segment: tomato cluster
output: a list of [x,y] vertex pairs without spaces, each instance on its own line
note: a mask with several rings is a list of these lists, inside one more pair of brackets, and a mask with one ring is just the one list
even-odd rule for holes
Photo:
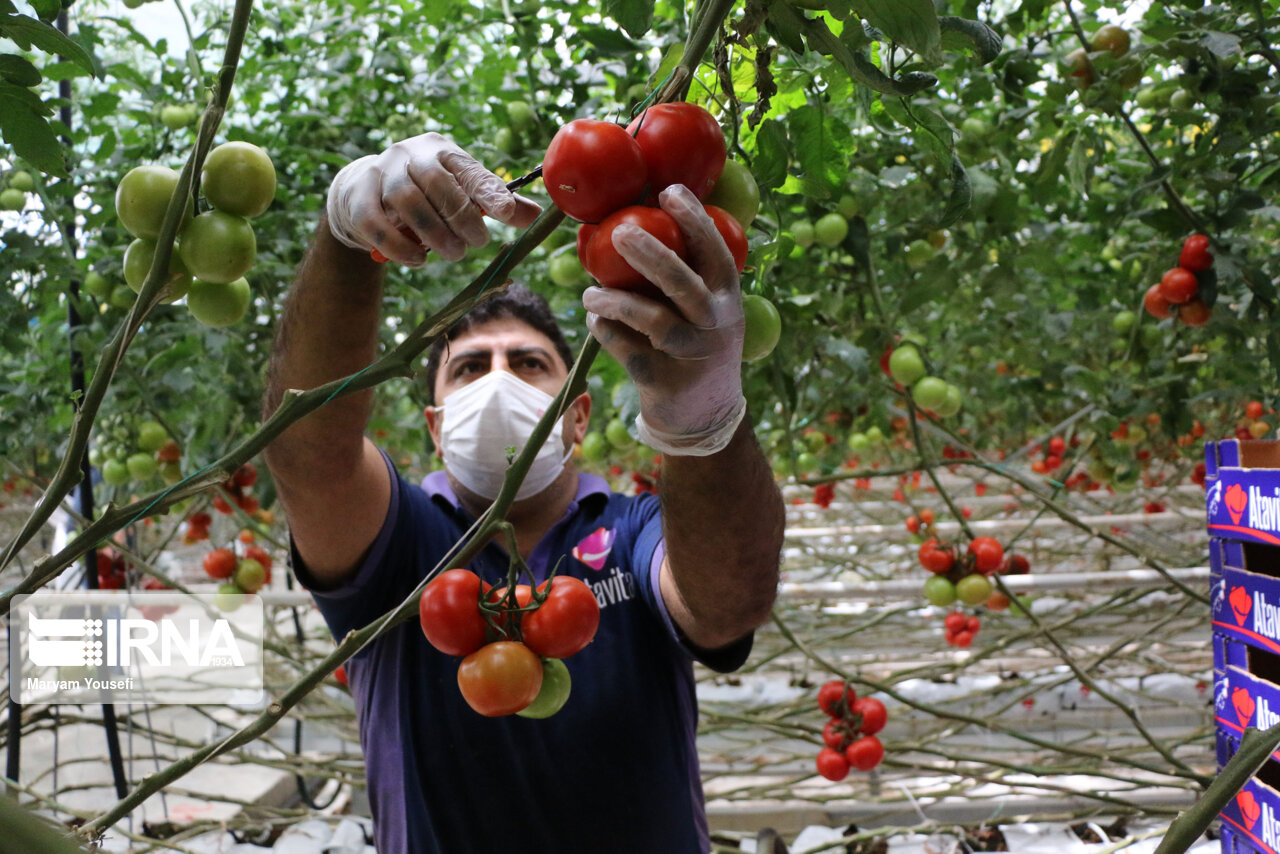
[[246,514],[253,515],[259,513],[260,505],[258,499],[247,492],[257,482],[257,469],[252,463],[244,463],[221,486],[212,499],[213,508],[224,515],[232,515],[234,511],[227,499],[228,498]]
[[898,387],[910,390],[910,396],[917,407],[937,417],[946,418],[957,414],[963,406],[963,395],[958,387],[936,376],[929,375],[922,352],[924,341],[917,338],[908,338],[899,346],[889,345],[881,357],[882,372],[891,378]]
[[[225,142],[209,152],[202,167],[201,188],[210,209],[197,214],[191,205],[183,214],[161,292],[161,302],[172,303],[186,296],[188,309],[198,322],[220,328],[239,321],[247,311],[252,297],[246,276],[256,260],[256,238],[249,220],[266,211],[276,194],[276,174],[271,160],[264,150],[250,142]],[[143,165],[130,170],[119,182],[115,196],[116,213],[122,225],[135,238],[125,251],[122,267],[126,286],[136,293],[140,292],[153,264],[165,214],[179,181],[179,172],[162,165]],[[128,290],[124,300],[116,299],[110,280],[95,270],[86,281],[88,291],[114,305],[127,305]]]
[[[943,541],[936,535],[934,511],[926,508],[906,519],[905,526],[910,533],[926,537],[916,553],[920,564],[932,574],[923,585],[923,595],[933,606],[946,607],[958,602],[973,606],[984,605],[993,610],[1003,610],[1009,607],[1008,597],[995,590],[991,577],[997,574],[1025,574],[1031,566],[1025,556],[1005,552],[1000,542],[991,536],[973,537],[963,555],[959,555],[954,545]],[[947,642],[957,646],[968,646],[979,624],[974,617],[972,626],[960,612],[954,612],[946,618]],[[968,631],[967,636],[958,633]]]
[[239,556],[230,548],[216,548],[206,554],[203,560],[203,568],[210,577],[221,582],[218,593],[227,595],[256,593],[270,582],[273,559],[268,551],[257,545],[248,545]]
[[858,698],[852,686],[841,680],[830,680],[820,688],[817,699],[819,709],[829,717],[822,734],[825,746],[816,756],[817,771],[828,780],[837,781],[844,779],[851,768],[861,771],[869,771],[879,765],[884,755],[884,747],[875,734],[883,729],[887,721],[887,712],[883,702],[871,697]]
[[[645,230],[682,259],[687,256],[683,235],[675,220],[657,205],[658,195],[669,186],[681,183],[703,201],[711,194],[726,165],[726,144],[718,123],[704,108],[684,101],[650,106],[625,128],[609,122],[578,118],[561,127],[548,147],[543,164],[543,181],[554,203],[569,216],[580,222],[576,252],[583,267],[601,286],[638,291],[658,298],[660,291],[618,253],[612,240],[615,229],[628,224]],[[744,268],[747,251],[746,224],[718,206],[703,206],[728,245],[739,272]]]
[[948,613],[944,619],[945,638],[948,644],[956,647],[965,648],[970,646],[974,637],[981,628],[981,620],[976,616],[967,616],[957,610]]
[[1212,268],[1214,257],[1209,251],[1209,237],[1197,233],[1186,239],[1180,252],[1178,266],[1166,271],[1159,282],[1150,286],[1144,297],[1144,308],[1153,316],[1160,319],[1169,318],[1176,310],[1178,320],[1188,326],[1199,327],[1207,323],[1212,309],[1200,298],[1201,278]]
[[476,712],[485,716],[520,715],[541,719],[556,713],[568,699],[570,685],[569,672],[561,660],[577,653],[593,640],[600,620],[599,604],[588,586],[579,579],[557,575],[534,590],[528,585],[494,589],[469,570],[457,568],[442,573],[425,587],[419,601],[420,624],[427,640],[437,651],[463,659],[458,668],[458,684],[463,697]]
[[[1254,400],[1245,405],[1244,418],[1237,421],[1235,431],[1236,437],[1242,440],[1259,439],[1265,438],[1272,430],[1272,425],[1263,418],[1267,414],[1261,401]],[[1274,414],[1274,410],[1270,410],[1270,414]]]

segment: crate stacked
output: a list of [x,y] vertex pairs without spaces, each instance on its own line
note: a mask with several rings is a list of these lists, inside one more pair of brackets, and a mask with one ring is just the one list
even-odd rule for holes
[[[1206,444],[1206,514],[1210,548],[1215,710],[1218,764],[1220,768],[1234,755],[1246,728],[1266,729],[1280,721],[1280,443],[1232,440]],[[1280,754],[1278,750],[1221,813],[1223,854],[1280,854]]]

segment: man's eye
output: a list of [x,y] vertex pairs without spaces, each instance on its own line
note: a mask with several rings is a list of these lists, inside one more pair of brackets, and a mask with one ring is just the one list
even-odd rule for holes
[[478,365],[472,362],[462,364],[455,369],[454,374],[455,377],[463,376],[470,373],[474,373],[478,369]]

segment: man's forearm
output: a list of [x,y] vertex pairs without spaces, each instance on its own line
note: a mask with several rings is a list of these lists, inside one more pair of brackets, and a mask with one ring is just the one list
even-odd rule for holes
[[[368,257],[336,242],[323,218],[286,299],[273,346],[264,401],[264,417],[275,411],[287,389],[306,390],[356,372],[370,364],[376,355],[380,312],[382,268]],[[363,436],[373,401],[372,389],[338,397],[291,426],[268,448],[268,460],[277,479],[288,479],[303,472],[319,478],[348,471],[361,459]]]
[[708,457],[665,456],[662,463],[661,494],[664,532],[668,561],[680,595],[696,626],[683,626],[690,639],[702,646],[716,646],[734,640],[767,620],[775,598],[785,519],[784,505],[770,468],[757,443],[748,418],[743,420],[728,448]]

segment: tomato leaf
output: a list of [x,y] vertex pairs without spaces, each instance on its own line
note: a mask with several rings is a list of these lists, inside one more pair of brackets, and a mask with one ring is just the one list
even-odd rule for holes
[[952,16],[941,16],[939,20],[941,31],[941,45],[944,50],[972,50],[984,65],[993,61],[1001,54],[1001,38],[991,27],[981,22]]
[[940,61],[940,47],[941,35],[939,19],[932,0],[853,0],[851,5],[868,23],[884,32],[887,36],[914,51],[932,65]]
[[805,46],[801,33],[802,20],[789,5],[784,2],[776,2],[770,5],[766,22],[767,29],[777,40],[781,44],[798,54],[804,54]]
[[632,58],[639,49],[635,43],[616,30],[598,26],[580,28],[578,35],[599,53],[607,56]]
[[819,18],[804,20],[791,8],[783,4],[776,4],[770,8],[771,20],[784,18],[793,23],[804,33],[810,47],[823,54],[831,56],[842,65],[852,78],[883,94],[906,97],[933,86],[938,82],[934,75],[922,72],[909,72],[895,79],[889,77],[861,53],[851,49],[829,29],[825,21]]
[[947,205],[937,223],[938,228],[950,226],[961,219],[968,211],[972,204],[972,190],[967,171],[957,155],[952,154],[951,173],[952,186]]
[[777,119],[767,119],[761,125],[756,137],[757,154],[752,164],[752,171],[761,189],[773,189],[781,186],[786,179],[789,162],[788,147],[785,130]]
[[11,38],[24,50],[29,50],[33,45],[48,53],[60,56],[75,62],[92,74],[94,70],[92,60],[83,47],[55,28],[39,20],[19,15],[7,14],[0,16],[0,34]]
[[30,4],[35,10],[40,20],[47,22],[51,22],[55,20],[62,8],[62,4],[61,0],[29,0]]
[[648,32],[651,27],[654,8],[654,0],[604,0],[604,10],[606,14],[613,18],[632,36],[637,38]]
[[38,85],[42,79],[40,72],[25,58],[14,55],[0,55],[0,78],[17,86],[30,88]]
[[61,177],[68,176],[62,157],[62,146],[45,117],[53,112],[31,90],[0,81],[0,138],[13,147],[14,151],[44,173]]
[[796,160],[800,168],[801,178],[807,192],[819,198],[828,198],[841,182],[841,177],[844,173],[845,155],[836,142],[840,139],[848,139],[847,130],[839,127],[836,118],[812,105],[806,105],[793,110],[788,116],[788,127]]

